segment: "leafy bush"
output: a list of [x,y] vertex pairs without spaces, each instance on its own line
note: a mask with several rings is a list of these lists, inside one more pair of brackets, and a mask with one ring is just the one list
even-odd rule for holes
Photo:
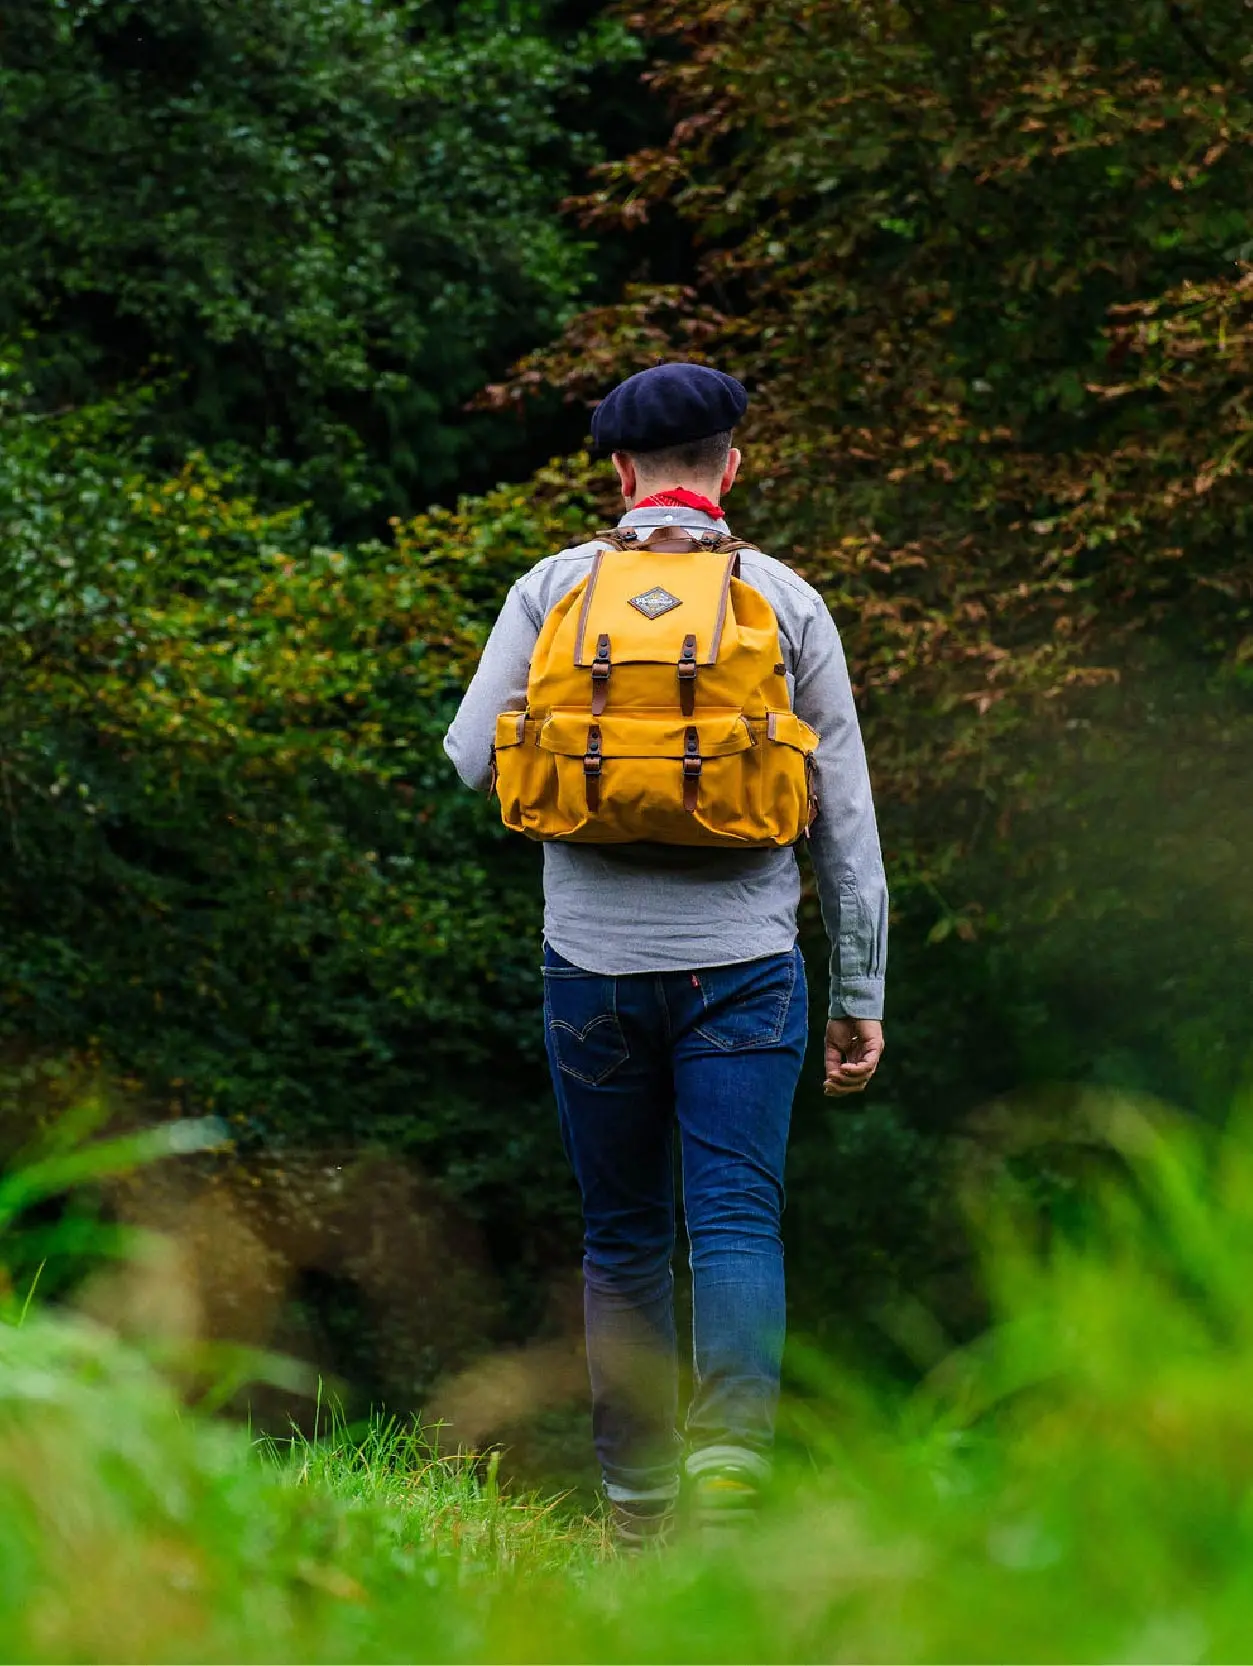
[[[398,528],[394,544],[339,550],[311,547],[296,513],[264,514],[198,459],[163,481],[108,434],[110,417],[102,410],[51,421],[31,414],[15,391],[0,410],[0,517],[7,530],[0,570],[0,812],[9,859],[0,878],[0,1019],[4,1033],[40,1050],[92,1046],[118,1070],[224,1117],[242,1142],[294,1143],[307,1151],[381,1145],[435,1169],[509,1237],[537,1215],[569,1214],[558,1146],[541,1105],[536,852],[505,843],[491,809],[460,790],[439,748],[460,679],[484,628],[481,596],[595,516],[586,495],[556,482],[541,492],[502,491],[468,511],[440,512]],[[502,1057],[510,1061],[507,1117],[496,1086]]]

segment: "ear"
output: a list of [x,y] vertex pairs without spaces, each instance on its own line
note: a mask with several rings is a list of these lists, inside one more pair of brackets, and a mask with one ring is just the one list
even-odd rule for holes
[[737,477],[742,460],[742,453],[733,446],[729,452],[726,468],[722,477],[720,489],[720,495],[726,495],[730,491]]
[[624,453],[614,452],[611,457],[619,478],[624,501],[630,506],[637,495],[638,482],[634,463],[631,457]]

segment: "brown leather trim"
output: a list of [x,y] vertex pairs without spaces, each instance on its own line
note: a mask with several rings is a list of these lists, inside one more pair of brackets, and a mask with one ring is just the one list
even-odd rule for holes
[[638,536],[634,528],[614,528],[595,534],[595,539],[607,542],[614,548],[620,550],[633,547],[638,543]]
[[491,750],[490,778],[488,792],[489,798],[497,795],[498,782],[499,778],[496,747],[493,743]]
[[525,729],[529,714],[525,709],[518,714],[517,723],[517,738],[518,744],[522,744],[525,738]]
[[586,800],[589,812],[594,814],[599,811],[601,799],[601,734],[598,726],[594,724],[589,727],[583,764],[585,781]]
[[685,753],[683,761],[683,807],[686,813],[694,814],[698,805],[700,776],[702,771],[703,762],[699,749],[699,731],[693,726],[685,730]]
[[726,565],[716,618],[707,655],[702,663],[712,665],[716,663],[727,611],[731,580],[733,576],[733,571],[738,561],[738,556],[727,556]]
[[604,549],[598,549],[595,554],[592,566],[587,579],[577,627],[575,666],[584,667],[588,664],[584,651],[587,621],[596,584],[605,553]]
[[694,716],[695,691],[697,670],[696,653],[697,639],[694,634],[688,634],[683,640],[681,656],[678,666],[678,675],[681,713],[686,717]]
[[592,686],[591,711],[594,718],[603,715],[607,701],[611,668],[611,658],[610,639],[608,634],[603,633],[598,637],[596,655],[591,668]]
[[643,546],[657,553],[687,553],[700,546],[700,540],[685,528],[679,527],[668,527],[663,525],[652,530],[647,539],[643,541]]
[[812,827],[819,814],[820,802],[817,790],[817,761],[814,753],[805,753],[807,792],[807,815],[804,830],[804,837],[808,838]]

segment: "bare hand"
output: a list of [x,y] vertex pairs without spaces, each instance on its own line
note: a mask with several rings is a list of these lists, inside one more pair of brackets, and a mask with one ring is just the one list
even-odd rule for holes
[[864,1091],[874,1074],[885,1046],[882,1025],[877,1019],[831,1019],[827,1027],[825,1041],[825,1076],[824,1093],[828,1096],[841,1096]]

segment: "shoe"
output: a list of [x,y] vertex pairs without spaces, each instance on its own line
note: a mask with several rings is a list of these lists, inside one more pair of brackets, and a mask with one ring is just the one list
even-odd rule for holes
[[717,1548],[742,1537],[758,1519],[762,1486],[769,1473],[769,1464],[759,1454],[746,1450],[740,1452],[733,1448],[710,1448],[692,1454],[686,1466],[689,1483],[689,1518],[700,1543],[707,1548]]
[[658,1498],[609,1499],[609,1517],[614,1544],[620,1554],[635,1555],[650,1549],[663,1549],[669,1542],[675,1523],[675,1500],[672,1494]]

